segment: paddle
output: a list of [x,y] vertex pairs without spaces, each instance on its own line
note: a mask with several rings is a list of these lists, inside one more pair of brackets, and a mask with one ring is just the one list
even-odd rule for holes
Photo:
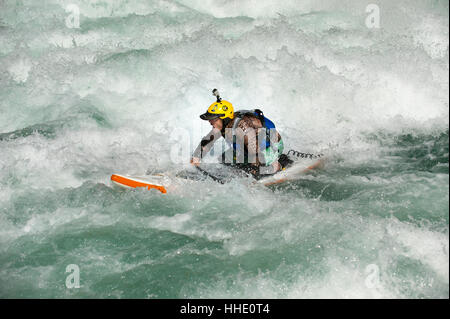
[[196,165],[195,164],[195,168],[201,173],[206,176],[207,176],[212,179],[212,180],[221,184],[225,184],[225,181],[222,179],[213,175],[212,175],[203,169]]
[[221,184],[225,184],[225,181],[222,179],[212,175],[208,172],[199,167],[200,166],[195,165],[196,169],[204,175],[209,177],[215,181],[221,183]]

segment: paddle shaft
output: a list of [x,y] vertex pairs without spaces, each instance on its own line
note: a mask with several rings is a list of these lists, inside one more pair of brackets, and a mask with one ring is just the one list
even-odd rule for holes
[[204,175],[209,177],[215,181],[221,183],[221,184],[225,184],[225,181],[213,175],[212,175],[208,172],[204,170],[198,166],[196,165],[195,167]]

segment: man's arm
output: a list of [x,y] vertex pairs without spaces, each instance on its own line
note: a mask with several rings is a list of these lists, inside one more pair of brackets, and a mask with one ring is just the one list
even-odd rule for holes
[[214,128],[204,137],[203,137],[201,141],[193,153],[191,163],[195,164],[200,162],[200,158],[201,159],[208,154],[211,149],[216,141],[222,136],[220,130],[216,128]]

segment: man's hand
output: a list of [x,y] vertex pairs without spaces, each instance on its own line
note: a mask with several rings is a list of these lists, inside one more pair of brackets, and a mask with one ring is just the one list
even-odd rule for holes
[[191,164],[195,166],[199,166],[200,164],[200,159],[196,157],[193,157],[190,162]]

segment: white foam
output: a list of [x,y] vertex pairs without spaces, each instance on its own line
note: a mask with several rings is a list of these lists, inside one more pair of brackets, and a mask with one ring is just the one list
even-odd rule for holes
[[447,284],[449,283],[449,241],[448,233],[446,234],[419,228],[396,222],[392,222],[387,228],[390,235],[398,241],[404,248],[401,254],[409,258],[415,259],[428,266]]
[[8,71],[12,77],[15,82],[22,83],[26,82],[28,78],[30,72],[33,66],[31,61],[28,59],[19,59],[11,64],[8,69]]
[[[369,31],[365,25],[365,4],[360,1],[253,1],[212,1],[182,0],[153,2],[125,1],[108,2],[80,1],[81,30],[68,30],[64,23],[65,1],[56,1],[57,6],[9,7],[0,13],[7,36],[0,60],[0,72],[10,75],[0,79],[6,93],[1,98],[0,134],[56,119],[65,126],[54,125],[55,134],[46,138],[39,133],[1,141],[0,157],[2,185],[0,202],[6,205],[19,192],[32,188],[53,192],[68,187],[79,187],[85,181],[107,182],[111,173],[118,172],[141,175],[149,168],[163,170],[170,166],[170,151],[177,139],[170,134],[180,127],[192,135],[190,149],[194,149],[210,125],[197,118],[214,101],[210,90],[217,86],[223,98],[232,102],[236,109],[261,108],[276,124],[286,142],[286,147],[314,153],[325,149],[346,159],[333,167],[351,167],[374,162],[385,168],[394,160],[384,157],[380,144],[365,137],[371,134],[403,134],[409,131],[425,133],[448,129],[448,16],[428,1],[382,1],[382,29]],[[295,245],[319,250],[318,270],[309,276],[282,263],[275,269],[255,276],[244,273],[226,278],[237,281],[230,289],[225,280],[210,290],[198,290],[204,297],[219,296],[310,298],[376,298],[405,297],[388,273],[376,289],[367,288],[365,267],[373,262],[384,272],[396,257],[409,258],[428,267],[431,275],[448,284],[448,234],[399,222],[389,222],[371,216],[396,203],[368,202],[372,211],[357,212],[360,202],[351,199],[335,202],[322,197],[309,198],[303,188],[284,194],[257,188],[253,189],[237,183],[224,186],[205,181],[197,187],[178,190],[174,198],[182,198],[192,205],[173,216],[135,217],[135,225],[223,242],[223,252],[235,260],[252,253],[266,253]],[[61,206],[54,211],[31,215],[23,224],[16,225],[3,215],[1,239],[5,245],[19,237],[50,232],[77,218],[89,218],[89,226],[114,224],[118,220],[97,214],[77,215],[81,210]],[[379,187],[423,182],[426,186],[409,189],[404,195],[411,199],[427,190],[430,180],[417,180],[407,175],[390,178],[383,176],[352,177],[333,182]],[[373,261],[365,255],[367,246],[381,254]],[[292,275],[293,281],[287,282],[277,276],[286,269]],[[434,175],[435,187],[448,186],[448,181]],[[319,176],[313,181],[326,183],[321,193],[329,190],[327,177]],[[364,256],[359,260],[346,260],[344,253]],[[230,211],[225,215],[217,208],[227,204]],[[236,207],[229,203],[246,199],[250,201]],[[106,124],[95,122],[95,115],[103,116]],[[421,289],[414,278],[408,278],[414,288]],[[366,201],[372,194],[368,192],[358,197]],[[121,269],[132,269],[126,265],[115,263]],[[95,251],[85,258],[98,258]],[[340,242],[325,242],[329,236]]]

